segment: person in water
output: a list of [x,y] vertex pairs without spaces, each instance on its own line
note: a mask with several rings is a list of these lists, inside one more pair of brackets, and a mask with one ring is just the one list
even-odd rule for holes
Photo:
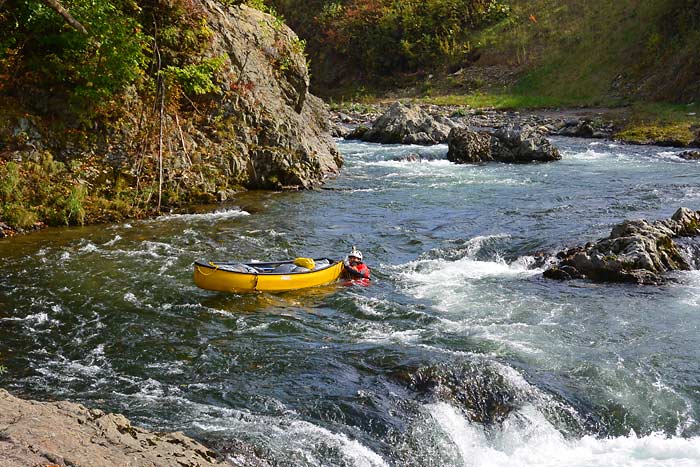
[[365,280],[369,281],[370,277],[370,270],[363,261],[363,257],[362,252],[353,247],[351,252],[348,255],[344,262],[344,276],[349,279],[354,280]]

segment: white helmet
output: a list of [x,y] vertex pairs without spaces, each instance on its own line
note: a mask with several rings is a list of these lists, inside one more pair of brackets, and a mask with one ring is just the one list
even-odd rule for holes
[[357,250],[356,247],[353,246],[352,250],[349,254],[348,257],[355,257],[359,259],[361,261],[363,260],[363,256],[361,251]]

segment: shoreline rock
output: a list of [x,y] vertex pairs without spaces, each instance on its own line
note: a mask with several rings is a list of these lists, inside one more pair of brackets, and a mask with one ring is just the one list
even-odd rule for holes
[[691,254],[685,253],[676,240],[680,237],[694,237],[700,235],[700,213],[681,206],[670,219],[649,222],[645,220],[627,220],[614,227],[609,236],[581,247],[577,247],[559,252],[556,256],[559,262],[545,271],[544,277],[557,280],[588,279],[598,282],[615,282],[645,284],[660,284],[664,282],[664,274],[670,271],[693,269],[697,263],[696,257],[697,251],[691,250]]
[[348,135],[347,139],[360,139],[364,141],[385,144],[407,144],[432,145],[445,142],[451,129],[458,125],[443,115],[434,116],[425,111],[418,105],[404,105],[396,101],[389,109],[375,120],[369,128],[360,127]]
[[257,459],[242,460],[239,454],[235,465],[219,454],[180,432],[168,433],[156,433],[134,426],[123,415],[108,413],[69,402],[42,402],[25,400],[13,396],[0,388],[0,467],[31,466],[39,465],[108,467],[119,466],[144,467],[220,467],[237,465],[250,467],[269,465]]

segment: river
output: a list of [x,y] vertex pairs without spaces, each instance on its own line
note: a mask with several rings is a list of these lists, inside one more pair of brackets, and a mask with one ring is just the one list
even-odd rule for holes
[[[355,142],[338,142],[347,162],[340,176],[316,192],[247,192],[214,212],[169,216],[114,225],[53,229],[0,241],[0,363],[9,369],[0,379],[0,386],[24,397],[69,400],[127,415],[135,423],[161,431],[179,430],[218,447],[233,440],[253,447],[258,456],[278,466],[517,466],[700,466],[700,272],[680,272],[665,286],[602,285],[581,281],[561,283],[544,279],[532,256],[605,237],[613,225],[627,218],[667,219],[680,205],[700,210],[700,164],[676,158],[672,149],[623,145],[602,141],[555,138],[564,160],[555,163],[527,165],[455,165],[445,160],[446,147],[386,146]],[[343,257],[354,244],[362,250],[375,279],[370,287],[335,285],[276,295],[219,294],[197,289],[192,282],[192,262],[197,259],[275,260],[299,256]],[[423,155],[421,163],[396,160],[411,152]]]

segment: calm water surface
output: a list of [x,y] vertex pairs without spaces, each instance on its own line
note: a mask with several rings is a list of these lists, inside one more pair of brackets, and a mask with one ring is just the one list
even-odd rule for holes
[[[49,230],[0,242],[0,363],[9,368],[0,385],[16,394],[39,399],[67,399],[129,416],[134,422],[158,430],[179,430],[217,446],[233,439],[253,446],[259,456],[278,466],[700,466],[700,272],[678,273],[674,283],[661,287],[548,282],[533,265],[532,255],[578,244],[607,235],[612,225],[626,218],[666,218],[681,205],[700,210],[700,163],[680,160],[668,149],[556,138],[565,158],[553,164],[458,166],[445,161],[446,145],[427,148],[339,142],[347,163],[340,177],[317,192],[244,194],[215,213],[176,215],[118,225]],[[331,286],[277,295],[224,295],[196,289],[191,279],[194,259],[274,260],[298,256],[344,256],[353,244],[362,249],[376,279],[370,288]],[[397,160],[413,151],[425,156],[423,163]]]

